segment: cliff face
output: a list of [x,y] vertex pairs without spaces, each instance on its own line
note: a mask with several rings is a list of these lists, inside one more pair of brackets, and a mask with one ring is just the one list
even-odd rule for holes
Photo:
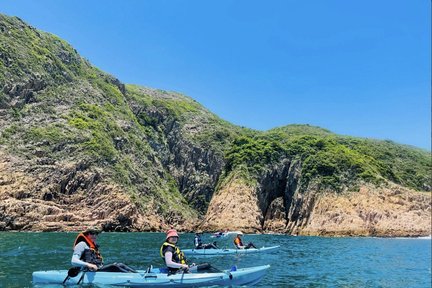
[[310,235],[431,235],[430,153],[389,142],[339,136],[321,128],[302,125],[292,125],[262,132],[241,128],[220,119],[191,98],[177,93],[124,84],[114,77],[95,68],[63,40],[29,26],[17,18],[0,15],[0,230],[51,231],[79,230],[86,226],[99,226],[106,231],[160,231],[172,226],[184,231],[199,229],[213,230],[226,229],[250,232],[274,232]]
[[[189,204],[201,213],[204,213],[211,198],[224,165],[223,153],[205,145],[198,145],[188,138],[193,138],[195,135],[204,133],[208,129],[206,125],[214,116],[199,106],[192,115],[187,115],[187,119],[172,116],[172,112],[158,105],[158,100],[165,101],[179,101],[179,97],[172,94],[142,87],[129,87],[137,93],[151,97],[151,104],[140,105],[130,98],[132,109],[137,118],[141,119],[141,125],[150,125],[157,136],[150,140],[150,145],[161,158],[161,163],[173,177],[180,192],[187,200]],[[193,100],[181,97],[182,101],[191,101],[192,105],[196,105]]]
[[384,189],[366,185],[361,187],[359,192],[349,192],[342,195],[336,195],[332,193],[327,193],[320,196],[313,207],[310,219],[306,227],[303,228],[298,232],[305,235],[327,235],[331,236],[352,235],[379,236],[405,236],[409,237],[414,236],[431,235],[431,198],[429,193],[421,193],[396,185],[390,185]]
[[246,232],[254,232],[261,231],[262,213],[259,207],[258,196],[255,187],[251,186],[241,178],[235,176],[225,184],[212,199],[203,222],[199,227],[199,229],[212,231],[217,230],[223,230],[227,229],[236,231],[240,230]]
[[311,189],[303,192],[290,186],[291,177],[297,177],[295,173],[287,175],[287,185],[281,187],[281,194],[275,194],[276,198],[265,198],[261,192],[269,187],[255,187],[250,184],[246,184],[243,179],[235,177],[221,188],[213,198],[200,229],[209,230],[239,230],[250,233],[286,233],[296,235],[353,236],[380,236],[387,237],[402,236],[409,237],[431,235],[431,198],[430,193],[421,193],[391,183],[385,187],[378,187],[370,185],[362,185],[358,191],[347,191],[340,193],[329,191],[324,192]]
[[104,173],[93,168],[88,169],[83,163],[57,163],[49,165],[33,165],[13,158],[0,152],[0,230],[39,231],[75,231],[91,226],[98,226],[107,231],[128,231],[132,230],[155,231],[162,229],[165,222],[160,216],[153,212],[155,207],[148,205],[146,211],[139,209],[136,204],[132,202],[131,197],[119,186],[108,183],[100,178]]

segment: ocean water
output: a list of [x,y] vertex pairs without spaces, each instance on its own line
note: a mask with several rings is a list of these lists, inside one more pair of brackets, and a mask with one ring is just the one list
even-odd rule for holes
[[[415,287],[424,288],[431,287],[431,238],[351,238],[296,237],[281,235],[244,235],[244,242],[252,241],[258,246],[266,246],[281,245],[280,249],[266,254],[235,255],[200,258],[189,258],[190,263],[208,262],[220,269],[227,269],[234,265],[240,268],[268,264],[272,266],[257,287],[396,287]],[[0,287],[34,287],[31,282],[32,271],[69,269],[73,242],[77,233],[44,233],[0,232]],[[159,255],[159,248],[164,239],[164,233],[102,233],[99,237],[99,243],[106,263],[115,262],[123,262],[135,268],[147,268],[150,264],[156,267],[164,265]],[[179,246],[184,249],[192,248],[194,234],[180,234]],[[205,233],[203,237],[204,242],[216,241],[220,247],[232,247],[232,238],[212,239]]]

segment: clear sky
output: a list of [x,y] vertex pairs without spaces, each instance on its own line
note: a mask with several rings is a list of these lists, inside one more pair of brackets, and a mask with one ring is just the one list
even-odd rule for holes
[[17,16],[36,28],[53,33],[71,43],[78,52],[99,68],[115,76],[123,82],[183,93],[193,98],[220,117],[234,124],[260,130],[265,130],[289,124],[308,124],[322,127],[339,134],[389,140],[431,150],[431,0],[366,0],[358,1],[336,0],[94,0],[0,0],[0,12],[12,16]]

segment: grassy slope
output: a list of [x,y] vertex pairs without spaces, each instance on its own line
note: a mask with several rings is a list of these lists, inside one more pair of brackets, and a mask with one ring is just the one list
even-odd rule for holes
[[57,161],[86,161],[94,167],[102,168],[105,181],[111,181],[121,185],[140,206],[145,207],[146,203],[154,199],[159,213],[163,215],[174,209],[187,217],[195,214],[176,187],[175,182],[160,164],[155,153],[145,140],[150,132],[149,127],[142,126],[131,110],[115,78],[99,70],[80,57],[72,47],[56,36],[30,28],[17,18],[0,15],[0,52],[2,56],[0,60],[0,83],[8,87],[25,87],[34,82],[42,83],[43,88],[33,94],[31,102],[26,102],[23,95],[14,96],[4,90],[0,94],[0,102],[4,112],[4,125],[0,129],[0,148],[29,161],[41,157],[48,157]]
[[382,141],[336,135],[322,128],[305,125],[289,125],[284,127],[273,129],[263,133],[258,133],[250,137],[241,137],[236,140],[236,144],[227,153],[228,169],[234,169],[240,165],[247,164],[252,174],[258,175],[260,171],[284,158],[291,159],[298,159],[302,161],[303,177],[303,188],[313,182],[321,187],[339,191],[346,187],[357,185],[359,181],[371,182],[377,184],[383,183],[383,180],[389,180],[407,187],[413,188],[417,190],[430,190],[431,177],[430,173],[432,169],[430,152],[419,149],[394,143],[390,141]]
[[[71,160],[84,159],[104,169],[109,179],[125,187],[137,202],[145,204],[148,199],[156,199],[162,214],[167,213],[170,205],[189,215],[194,214],[180,194],[173,179],[160,164],[159,157],[150,146],[148,141],[164,141],[163,129],[147,112],[136,115],[132,112],[131,103],[145,110],[157,109],[181,124],[185,137],[195,145],[216,151],[225,159],[227,173],[240,167],[246,167],[250,174],[257,176],[265,169],[285,158],[302,160],[304,187],[311,183],[337,190],[354,185],[360,181],[379,183],[386,179],[419,190],[430,190],[431,153],[390,142],[340,136],[321,128],[304,125],[291,125],[261,132],[235,126],[217,117],[191,98],[175,93],[160,91],[157,97],[146,92],[145,88],[127,84],[126,93],[122,92],[115,78],[95,68],[79,56],[73,48],[58,37],[30,28],[18,19],[0,15],[0,83],[6,88],[0,94],[0,107],[7,113],[3,114],[4,124],[0,128],[0,144],[3,149],[27,159],[36,158],[34,150],[56,160]],[[33,81],[44,86],[27,102],[19,96],[11,96],[10,90]]]

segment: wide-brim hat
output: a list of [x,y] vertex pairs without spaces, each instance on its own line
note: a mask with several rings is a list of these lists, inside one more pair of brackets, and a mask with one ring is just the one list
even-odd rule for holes
[[166,235],[166,239],[170,238],[171,237],[179,237],[179,236],[176,230],[175,229],[171,229],[167,231]]

